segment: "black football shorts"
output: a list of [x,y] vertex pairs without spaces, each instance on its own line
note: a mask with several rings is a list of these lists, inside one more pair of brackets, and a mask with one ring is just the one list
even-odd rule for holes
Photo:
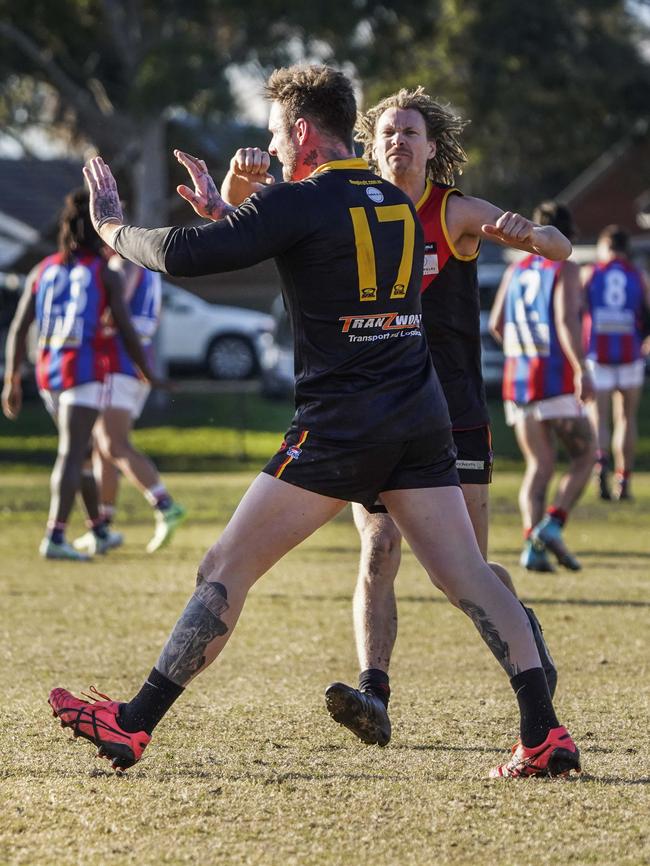
[[490,484],[492,480],[493,456],[490,426],[486,425],[481,427],[464,430],[453,430],[452,434],[457,450],[456,468],[457,468],[461,484]]
[[381,492],[391,490],[459,486],[458,474],[455,467],[456,451],[450,429],[444,428],[426,436],[400,443],[366,443],[355,440],[336,440],[314,435],[307,430],[291,427],[280,448],[263,469],[265,473],[297,486],[325,496],[363,504],[370,511],[386,511],[377,501]]

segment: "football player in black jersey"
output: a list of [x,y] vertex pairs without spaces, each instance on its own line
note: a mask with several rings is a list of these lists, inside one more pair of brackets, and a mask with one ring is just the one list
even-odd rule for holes
[[[425,249],[422,285],[423,324],[432,358],[448,404],[457,454],[456,464],[465,501],[481,553],[487,560],[489,487],[492,471],[492,454],[488,412],[481,369],[480,312],[477,259],[482,236],[521,250],[544,249],[546,257],[565,257],[568,241],[556,228],[539,226],[517,214],[508,214],[484,200],[462,195],[452,183],[467,159],[459,139],[464,122],[419,88],[396,92],[358,118],[357,136],[364,146],[364,155],[382,174],[411,198],[424,229]],[[400,562],[401,533],[380,502],[369,511],[362,504],[352,503],[354,519],[361,538],[362,552],[353,608],[356,641],[361,673],[358,690],[341,683],[332,683],[325,695],[330,714],[365,742],[386,745],[392,733],[387,708],[389,693],[388,668],[397,633],[397,610],[394,585]],[[221,193],[232,203],[240,202],[255,189],[274,181],[268,174],[269,156],[257,148],[240,149],[234,157]],[[557,673],[534,611],[526,608],[552,695],[556,689]],[[489,563],[499,578],[516,595],[511,577],[502,565]],[[501,217],[500,230],[496,235],[490,225]]]
[[[131,702],[81,701],[62,688],[52,690],[49,701],[55,714],[77,734],[91,740],[115,766],[125,768],[139,760],[154,728],[190,682],[219,655],[234,628],[250,586],[282,557],[353,500],[372,506],[379,495],[433,582],[469,617],[509,677],[520,708],[520,743],[509,761],[491,770],[491,776],[565,775],[580,768],[578,749],[557,719],[530,625],[522,607],[491,571],[481,556],[458,484],[448,411],[421,329],[419,290],[424,249],[421,229],[409,198],[353,157],[352,138],[356,109],[351,83],[340,73],[322,66],[277,70],[269,79],[271,154],[280,157],[288,183],[271,185],[235,209],[226,205],[195,162],[195,210],[215,221],[198,228],[145,229],[124,225],[117,186],[108,166],[97,156],[84,168],[95,226],[108,246],[139,265],[175,275],[190,276],[239,268],[273,256],[278,263],[296,340],[296,414],[281,448],[251,485],[223,533],[200,563],[195,589],[146,681]],[[448,531],[432,533],[432,526],[444,526]]]

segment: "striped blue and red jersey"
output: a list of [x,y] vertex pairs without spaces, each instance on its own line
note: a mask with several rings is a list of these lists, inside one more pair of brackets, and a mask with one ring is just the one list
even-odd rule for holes
[[107,295],[101,276],[104,259],[91,252],[80,252],[66,264],[59,253],[49,256],[41,262],[34,284],[35,308],[38,331],[38,352],[36,368],[36,378],[39,389],[57,391],[96,381],[103,381],[107,371],[107,339],[102,331],[101,319],[107,307]]
[[503,399],[523,404],[574,392],[573,370],[561,347],[556,330],[554,312],[554,295],[562,262],[554,262],[537,255],[529,255],[513,269],[506,293],[504,308],[504,349],[505,359],[503,385]]
[[615,259],[609,262],[597,264],[585,286],[587,307],[583,321],[583,333],[587,357],[601,364],[619,364],[632,363],[641,357],[644,298],[642,277],[638,270],[627,261],[620,259]]
[[[129,301],[129,309],[132,323],[141,343],[150,366],[153,368],[153,339],[159,325],[161,305],[161,282],[159,274],[143,268],[139,270],[137,283]],[[115,352],[111,353],[110,360],[110,373],[119,373],[137,378],[139,373],[131,358],[127,352],[122,337],[112,329],[108,332],[115,335]]]

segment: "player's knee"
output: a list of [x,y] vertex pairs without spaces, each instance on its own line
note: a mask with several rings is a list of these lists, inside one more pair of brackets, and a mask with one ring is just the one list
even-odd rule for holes
[[372,572],[383,572],[386,565],[393,564],[395,560],[399,561],[401,554],[401,535],[393,523],[386,524],[363,534],[362,541],[365,557],[370,564]]
[[128,443],[120,439],[113,439],[105,441],[102,452],[106,458],[112,462],[120,462],[128,457],[129,453]]
[[554,461],[547,459],[543,459],[537,461],[529,467],[529,472],[531,485],[540,488],[546,488],[552,479],[555,467]]

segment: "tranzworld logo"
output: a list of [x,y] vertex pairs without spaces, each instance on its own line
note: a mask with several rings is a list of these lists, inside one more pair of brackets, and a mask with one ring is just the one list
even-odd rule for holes
[[392,313],[361,315],[355,315],[339,317],[339,321],[343,322],[342,333],[347,333],[352,330],[368,329],[372,328],[384,331],[396,331],[411,328],[417,328],[421,325],[422,314],[399,314],[393,311]]
[[[349,342],[374,342],[388,339],[406,337],[421,337],[422,333],[420,329],[422,314],[399,314],[394,312],[381,314],[341,316],[338,320],[342,322],[342,334],[348,334]],[[358,334],[349,332],[369,329],[371,333]]]

